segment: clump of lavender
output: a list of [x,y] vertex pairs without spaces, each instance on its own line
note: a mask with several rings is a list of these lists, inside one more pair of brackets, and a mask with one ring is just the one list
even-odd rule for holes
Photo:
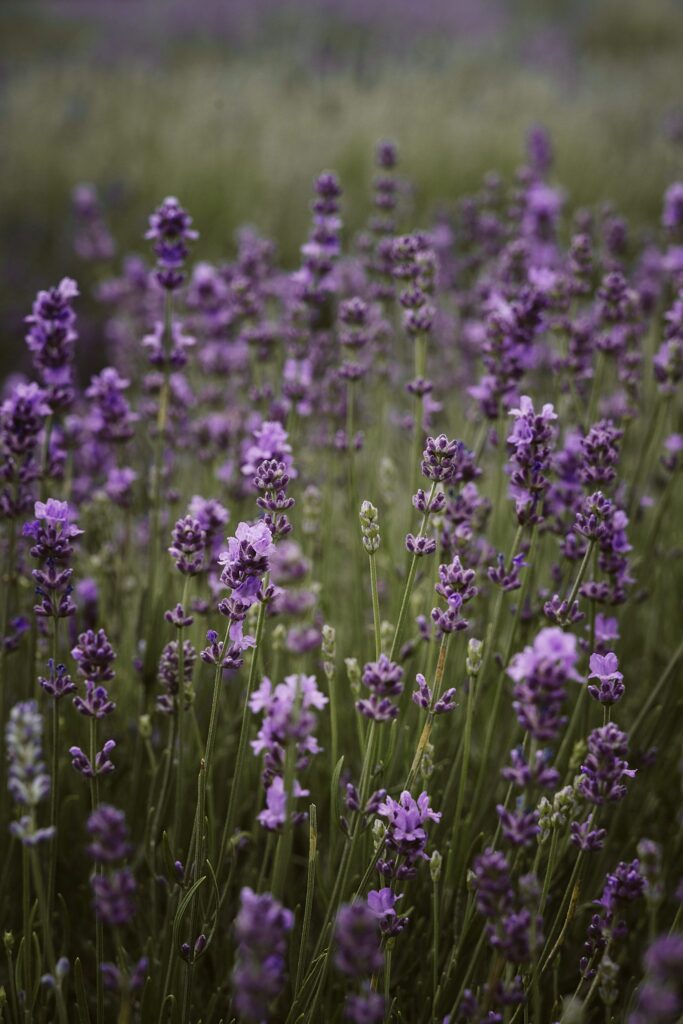
[[56,830],[54,826],[43,828],[39,827],[36,820],[38,805],[49,796],[51,784],[42,755],[43,720],[35,701],[17,703],[11,710],[5,736],[8,768],[7,786],[12,798],[22,814],[19,819],[10,823],[10,832],[25,845],[33,846],[51,838]]
[[242,1017],[257,1024],[266,1019],[272,1004],[284,988],[286,976],[287,933],[293,929],[294,915],[269,893],[256,894],[250,887],[243,887],[240,893],[240,909],[235,922],[235,938],[237,943],[236,960],[232,978],[235,1008]]

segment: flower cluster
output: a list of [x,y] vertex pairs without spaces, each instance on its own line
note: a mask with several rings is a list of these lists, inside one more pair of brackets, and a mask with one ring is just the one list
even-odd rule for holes
[[235,937],[237,945],[236,960],[232,978],[235,1008],[243,1018],[256,1024],[266,1019],[271,1005],[283,989],[286,978],[287,933],[293,929],[294,915],[269,893],[256,894],[250,887],[243,887],[240,893],[240,909],[235,921]]

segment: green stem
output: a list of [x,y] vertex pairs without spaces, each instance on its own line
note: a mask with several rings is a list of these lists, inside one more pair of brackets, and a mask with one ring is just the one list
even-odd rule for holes
[[[413,553],[404,589],[400,609],[390,653],[390,660],[394,661],[398,652],[414,582],[417,566],[418,556]],[[418,535],[418,539],[424,535],[431,505],[436,489],[437,484],[433,481],[427,501],[427,510],[423,515]]]
[[309,810],[309,846],[306,896],[295,984],[294,989],[294,998],[295,1000],[300,990],[303,978],[304,962],[309,933],[312,914],[315,885],[315,876],[317,857],[317,821],[316,804],[311,804]]
[[[246,755],[249,731],[250,713],[249,701],[255,684],[257,667],[257,658],[262,644],[265,621],[265,605],[261,602],[258,612],[255,640],[246,691],[243,702],[240,732],[235,768],[221,841],[218,867],[219,873],[226,853],[227,845],[234,829],[237,812],[237,801],[240,794],[240,788]],[[267,575],[264,581],[264,590],[268,587],[269,578]],[[221,674],[217,674],[218,680]]]
[[381,631],[379,597],[378,591],[376,562],[375,551],[369,552],[370,577],[373,611],[374,636],[375,640],[375,657],[377,661],[381,653]]

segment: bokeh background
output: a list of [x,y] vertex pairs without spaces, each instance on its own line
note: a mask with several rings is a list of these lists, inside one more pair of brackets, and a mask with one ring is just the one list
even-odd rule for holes
[[350,234],[366,217],[374,143],[385,135],[399,143],[402,175],[411,185],[412,228],[477,189],[489,169],[509,176],[522,159],[525,131],[536,121],[550,129],[557,154],[554,175],[576,205],[608,201],[639,231],[659,218],[663,188],[681,173],[683,145],[683,6],[668,0],[288,0],[5,0],[0,5],[0,229],[2,233],[0,276],[3,334],[0,370],[22,367],[23,319],[35,291],[69,273],[89,288],[94,270],[81,264],[72,247],[71,191],[79,181],[97,185],[121,253],[145,249],[141,238],[148,213],[165,194],[177,194],[192,212],[202,237],[197,256],[212,259],[233,251],[235,228],[248,222],[276,238],[283,261],[294,263],[308,224],[311,180],[324,167],[334,168],[343,180],[345,229]]

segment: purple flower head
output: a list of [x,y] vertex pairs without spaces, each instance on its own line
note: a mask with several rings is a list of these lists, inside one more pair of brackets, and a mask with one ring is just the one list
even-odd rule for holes
[[441,815],[430,807],[428,793],[422,792],[416,801],[408,791],[404,790],[397,801],[387,795],[377,810],[378,815],[387,820],[387,830],[384,843],[389,853],[388,859],[381,861],[378,866],[381,873],[390,877],[394,875],[399,878],[409,878],[415,875],[419,861],[429,859],[426,850],[428,836],[424,826],[429,820],[437,822],[441,819]]
[[521,810],[511,811],[501,804],[497,804],[496,809],[500,821],[503,834],[506,840],[514,846],[528,846],[532,844],[535,838],[541,831],[539,824],[539,815],[536,810],[528,811]]
[[240,471],[246,476],[253,477],[262,461],[273,460],[284,463],[286,471],[290,479],[295,478],[297,474],[293,466],[292,448],[288,440],[288,433],[279,421],[264,421],[253,432],[253,441],[246,446]]
[[39,292],[33,305],[32,314],[25,319],[29,326],[26,341],[41,382],[47,393],[47,397],[52,413],[68,408],[73,403],[74,391],[72,365],[77,334],[75,328],[76,317],[71,302],[79,294],[76,282],[69,278],[63,278],[59,285],[48,290]]
[[588,738],[588,753],[581,767],[579,790],[586,799],[597,805],[618,801],[626,795],[626,786],[622,780],[635,777],[636,771],[629,768],[625,758],[628,749],[627,736],[613,723],[609,723],[592,731]]
[[604,828],[593,828],[593,816],[592,814],[583,822],[572,821],[570,825],[570,836],[571,842],[584,852],[596,852],[603,848],[606,831]]
[[54,659],[49,659],[47,665],[49,674],[47,678],[39,676],[38,681],[40,685],[54,700],[58,700],[71,693],[75,692],[76,686],[67,672],[66,668],[62,663],[55,666]]
[[100,804],[90,815],[87,822],[87,828],[91,841],[87,849],[90,856],[97,864],[110,864],[117,861],[125,860],[131,853],[131,847],[124,812],[107,804]]
[[624,694],[623,675],[618,670],[618,660],[616,654],[610,652],[604,655],[597,653],[592,654],[589,661],[590,672],[589,679],[596,679],[599,683],[588,686],[588,691],[594,699],[605,705],[610,705],[619,701]]
[[73,704],[77,711],[84,716],[98,719],[103,718],[115,710],[116,704],[111,700],[105,687],[101,685],[96,685],[91,679],[86,679],[85,683],[86,693],[84,697],[77,696],[73,698]]
[[555,739],[564,720],[560,712],[566,695],[565,683],[571,679],[580,679],[575,667],[578,656],[576,636],[557,627],[548,627],[538,633],[532,646],[528,646],[520,653],[514,656],[507,669],[507,673],[514,681],[513,693],[514,697],[513,707],[521,724],[537,741],[546,742]]
[[[274,687],[268,678],[264,677],[260,686],[251,696],[249,705],[252,712],[263,716],[257,737],[251,743],[254,754],[264,756],[263,782],[266,789],[267,807],[259,820],[268,828],[278,827],[284,822],[286,797],[282,780],[287,745],[295,744],[296,753],[296,769],[301,770],[308,766],[310,758],[320,752],[321,748],[313,732],[317,724],[316,710],[323,710],[329,699],[319,690],[314,676],[290,675]],[[297,784],[294,788],[293,797],[307,795]]]
[[367,897],[367,905],[379,922],[381,930],[384,935],[391,936],[397,935],[404,929],[408,922],[408,918],[399,916],[396,911],[395,906],[401,896],[394,893],[391,888],[385,887],[379,890],[371,890]]
[[88,423],[94,436],[100,440],[112,443],[122,443],[132,438],[137,417],[131,410],[130,406],[124,395],[131,382],[121,377],[115,368],[107,367],[94,377],[85,393],[91,401]]
[[235,937],[237,945],[236,961],[232,977],[235,1007],[242,1018],[258,1024],[267,1018],[270,1005],[284,988],[286,977],[287,934],[294,926],[294,915],[280,904],[270,893],[255,894],[250,887],[243,887],[240,893],[240,908],[235,923]]
[[537,523],[541,517],[540,509],[549,486],[548,476],[551,466],[551,454],[554,437],[553,423],[558,418],[551,403],[544,404],[540,413],[536,413],[531,399],[524,394],[520,399],[519,407],[511,409],[510,413],[515,419],[512,431],[506,439],[510,450],[510,493],[515,502],[517,517],[520,524]]
[[117,656],[104,630],[100,629],[96,631],[88,630],[79,635],[77,644],[70,653],[77,663],[79,674],[94,683],[99,684],[112,680],[116,675],[112,665]]
[[189,254],[187,243],[198,239],[198,232],[191,227],[192,219],[175,197],[167,197],[149,218],[149,230],[145,233],[145,238],[154,242],[153,250],[157,258],[157,278],[162,287],[169,290],[175,290],[183,281],[182,269]]
[[683,182],[674,182],[667,190],[664,196],[664,202],[662,216],[662,226],[670,232],[679,232],[683,226]]
[[115,770],[115,766],[108,756],[116,747],[116,742],[111,739],[104,743],[103,748],[96,754],[94,767],[86,754],[77,746],[73,746],[68,749],[72,759],[72,767],[86,778],[91,778],[101,775],[109,774]]
[[450,482],[455,476],[458,466],[458,461],[463,442],[455,440],[450,440],[443,434],[436,437],[428,437],[422,458],[421,469],[423,476],[435,482]]
[[385,654],[381,654],[377,661],[366,663],[363,668],[362,681],[370,692],[370,697],[362,699],[356,702],[356,707],[362,714],[379,722],[390,720],[398,714],[398,708],[390,698],[400,695],[403,690],[403,669],[397,664],[391,661]]
[[377,915],[366,902],[359,902],[343,905],[338,911],[335,924],[334,935],[335,952],[334,956],[335,964],[340,971],[353,978],[360,978],[369,976],[383,967],[384,959],[380,944],[380,929]]
[[265,523],[259,522],[252,525],[241,521],[235,530],[235,537],[227,537],[228,549],[220,553],[218,561],[222,567],[221,582],[231,589],[233,598],[237,598],[248,606],[256,602],[262,578],[270,569],[269,559],[275,550],[271,533]]
[[206,535],[198,520],[188,514],[176,522],[172,534],[172,544],[168,549],[179,571],[185,575],[192,576],[200,572],[203,564],[206,545]]
[[137,886],[132,873],[128,868],[121,868],[104,875],[95,874],[91,876],[90,882],[93,893],[93,904],[97,919],[110,927],[122,927],[131,921],[136,911],[135,895],[137,891]]
[[456,706],[454,698],[456,692],[456,688],[450,688],[432,705],[433,696],[432,691],[426,682],[425,676],[419,673],[416,676],[417,689],[412,693],[412,699],[414,703],[426,710],[431,709],[434,715],[447,713],[451,712]]
[[[645,955],[645,981],[637,993],[637,1009],[629,1016],[628,1024],[675,1024],[683,1011],[683,935],[673,933],[668,935],[663,935],[652,942]],[[680,217],[683,222],[683,209]],[[681,199],[683,207],[683,188]]]

